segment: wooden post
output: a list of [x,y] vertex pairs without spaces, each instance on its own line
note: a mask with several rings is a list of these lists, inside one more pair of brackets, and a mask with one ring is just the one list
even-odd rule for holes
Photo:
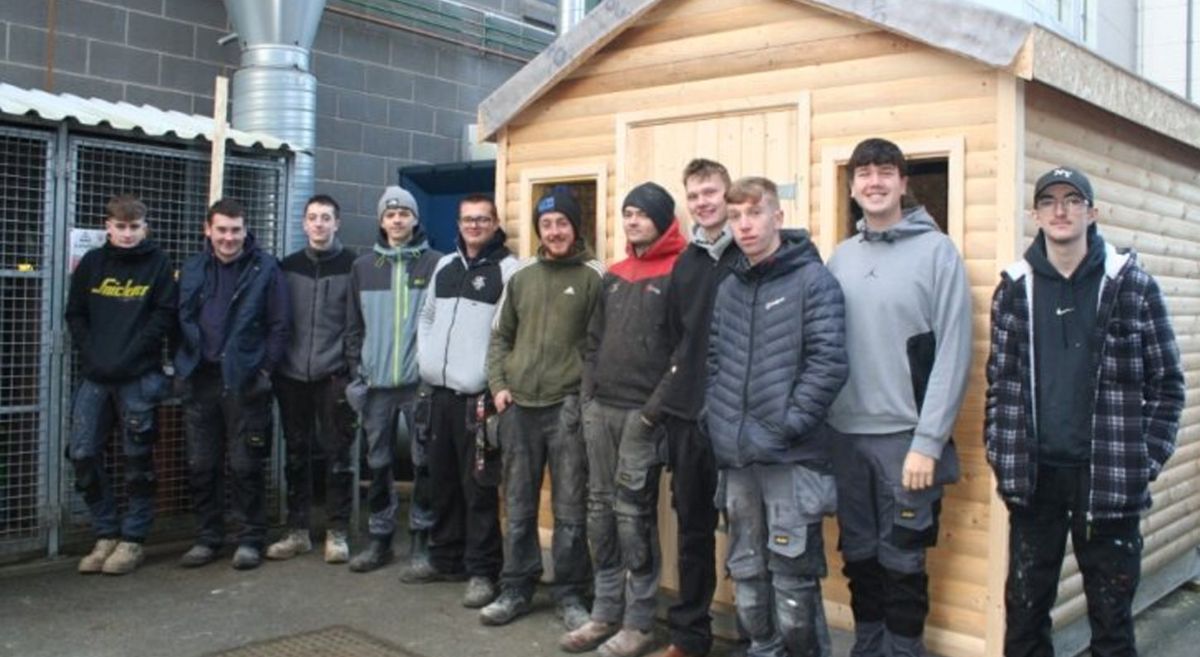
[[208,200],[209,207],[223,196],[223,175],[225,159],[225,147],[227,126],[228,78],[224,76],[217,76],[215,82],[212,146],[210,172],[210,180]]

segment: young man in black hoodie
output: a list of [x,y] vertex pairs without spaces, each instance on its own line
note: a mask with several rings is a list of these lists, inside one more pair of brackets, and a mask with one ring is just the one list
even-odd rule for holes
[[740,253],[726,219],[725,195],[732,183],[727,169],[718,162],[700,158],[692,160],[683,170],[687,209],[693,221],[691,244],[678,256],[667,285],[666,308],[667,348],[671,350],[668,366],[642,413],[647,420],[664,428],[667,448],[667,467],[672,473],[672,506],[677,518],[679,600],[667,612],[671,642],[663,657],[697,657],[708,654],[712,644],[710,607],[716,584],[715,537],[718,515],[713,502],[717,483],[716,466],[709,437],[701,430],[698,419],[702,407],[707,373],[705,368],[713,303],[719,285]]
[[1119,253],[1099,236],[1095,224],[1097,214],[1091,182],[1078,170],[1063,166],[1046,172],[1035,184],[1033,218],[1041,230],[1023,259],[1006,268],[993,298],[984,441],[988,459],[995,473],[998,491],[1009,509],[1009,563],[1005,594],[1006,626],[1003,653],[1008,657],[1053,655],[1051,611],[1055,601],[1068,534],[1082,575],[1091,632],[1090,653],[1096,657],[1136,656],[1132,604],[1140,577],[1142,540],[1138,521],[1151,502],[1149,487],[1173,452],[1184,400],[1184,380],[1179,353],[1160,288],[1131,253]]
[[334,198],[319,193],[307,201],[302,222],[308,245],[284,258],[280,266],[287,281],[293,320],[289,344],[274,381],[286,443],[287,509],[288,529],[282,538],[269,546],[265,555],[272,559],[286,559],[311,551],[310,518],[312,499],[312,450],[316,441],[324,457],[327,505],[324,559],[327,563],[343,563],[349,560],[347,533],[355,484],[351,456],[354,414],[344,396],[349,374],[344,347],[351,268],[357,255],[344,247],[336,236],[340,226],[339,207]]
[[[78,347],[83,379],[74,397],[69,452],[75,471],[75,485],[91,511],[97,541],[92,551],[78,563],[79,573],[127,574],[143,561],[142,544],[153,521],[155,481],[151,451],[158,436],[156,405],[166,396],[168,382],[162,371],[163,339],[174,330],[177,293],[171,263],[161,248],[148,239],[147,207],[133,195],[111,197],[106,206],[106,244],[85,254],[71,277],[66,318],[74,344]],[[114,410],[121,423],[128,510],[121,520],[104,464],[105,442],[114,422]]]
[[226,451],[233,480],[234,517],[240,526],[232,566],[240,570],[259,567],[266,536],[265,463],[270,453],[271,377],[286,352],[291,322],[286,282],[275,257],[259,248],[246,227],[245,212],[239,202],[222,198],[208,209],[204,227],[206,241],[204,250],[185,261],[179,276],[180,296],[179,316],[181,340],[175,359],[176,375],[184,381],[184,420],[187,436],[190,489],[199,524],[196,542],[180,559],[181,566],[197,568],[214,560],[224,539],[224,479]]

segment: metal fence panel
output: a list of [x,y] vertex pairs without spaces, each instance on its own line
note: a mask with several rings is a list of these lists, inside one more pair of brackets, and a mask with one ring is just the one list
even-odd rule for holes
[[51,520],[48,485],[49,375],[52,339],[50,316],[51,296],[50,208],[53,190],[53,134],[0,126],[0,196],[5,202],[0,217],[0,401],[0,554],[35,549],[44,545]]
[[[73,137],[70,142],[71,175],[69,181],[67,217],[69,229],[102,229],[105,215],[104,206],[111,195],[124,192],[137,193],[147,206],[151,236],[166,252],[178,270],[184,259],[204,248],[203,224],[207,203],[209,159],[206,153],[89,137]],[[281,243],[285,212],[286,164],[281,158],[255,159],[234,156],[226,158],[225,195],[240,201],[247,210],[247,224],[261,247],[273,253]],[[159,534],[191,526],[184,431],[179,400],[170,400],[159,408],[160,439],[155,448],[154,461],[158,480],[155,532]],[[61,468],[65,498],[69,499],[65,542],[85,540],[90,519],[80,496],[73,491],[73,474],[69,463],[64,461]],[[106,466],[123,512],[125,495],[120,440],[111,439],[107,445]],[[78,383],[78,355],[68,349],[70,383],[65,393],[69,396]],[[274,493],[278,488],[279,468],[277,462],[271,466],[269,508],[276,507]],[[59,431],[67,431],[69,418],[63,417]]]

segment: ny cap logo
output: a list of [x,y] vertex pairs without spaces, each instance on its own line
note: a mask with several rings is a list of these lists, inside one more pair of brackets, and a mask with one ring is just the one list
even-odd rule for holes
[[1073,174],[1073,172],[1069,170],[1065,169],[1054,169],[1054,175],[1059,176],[1066,178],[1070,178]]

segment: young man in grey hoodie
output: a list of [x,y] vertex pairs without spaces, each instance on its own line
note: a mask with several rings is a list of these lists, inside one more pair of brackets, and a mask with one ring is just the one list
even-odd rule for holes
[[923,206],[902,207],[908,183],[906,160],[897,145],[877,137],[860,142],[850,158],[851,196],[862,210],[857,234],[839,244],[828,264],[843,289],[846,307],[846,342],[851,368],[846,385],[830,409],[835,474],[838,482],[838,521],[855,625],[854,657],[925,655],[922,637],[929,602],[924,552],[936,543],[943,486],[958,479],[959,465],[950,434],[964,395],[971,359],[971,304],[965,267],[952,241],[941,232]]

